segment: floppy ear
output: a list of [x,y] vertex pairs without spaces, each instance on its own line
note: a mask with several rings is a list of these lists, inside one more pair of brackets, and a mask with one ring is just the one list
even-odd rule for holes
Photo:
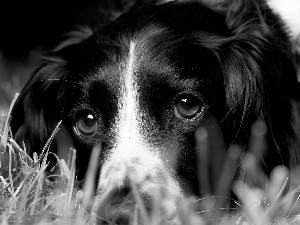
[[[245,113],[248,107],[255,106],[254,109],[259,113],[263,108],[266,100],[265,97],[265,90],[264,86],[266,81],[269,82],[270,75],[265,68],[273,69],[271,68],[274,58],[267,60],[266,56],[271,56],[271,51],[279,51],[279,50],[275,43],[269,43],[273,37],[267,34],[271,32],[262,14],[262,10],[267,10],[259,3],[250,0],[228,0],[226,7],[226,24],[231,33],[231,35],[223,45],[222,48],[223,53],[225,48],[225,55],[221,58],[222,68],[225,75],[226,94],[229,106],[233,111],[240,110],[236,107],[241,106],[245,107],[241,112]],[[275,85],[279,75],[278,71],[272,75],[273,82]]]
[[40,153],[51,134],[56,124],[61,120],[62,114],[63,94],[64,90],[63,85],[67,70],[66,68],[67,64],[63,59],[55,57],[43,58],[42,64],[34,72],[30,79],[25,85],[14,107],[12,114],[11,128],[14,135],[14,139],[22,146],[22,142],[24,141],[26,146],[27,151],[31,154],[34,152]]
[[[274,91],[289,100],[292,99],[300,100],[299,85],[297,81],[297,73],[295,67],[295,56],[292,55],[293,47],[291,42],[288,36],[288,32],[280,17],[271,10],[265,0],[226,0],[226,24],[232,35],[227,44],[229,48],[227,52],[229,59],[233,64],[228,64],[223,67],[227,74],[227,93],[230,100],[236,106],[235,100],[242,99],[240,87],[245,91],[245,96],[247,101],[256,100],[257,104],[257,108],[259,111],[265,102],[263,98],[261,102],[256,97],[261,96],[270,97],[266,96],[265,88],[273,87],[280,84],[280,87],[276,87]],[[238,64],[239,71],[234,72],[234,65]],[[242,76],[238,74],[245,74]]]
[[[75,31],[69,33],[64,41],[57,46],[51,56],[41,58],[42,61],[39,67],[34,71],[29,80],[25,85],[13,109],[12,116],[11,126],[14,138],[21,146],[23,141],[25,142],[27,150],[31,155],[34,152],[40,153],[57,124],[62,118],[63,114],[65,90],[64,85],[65,84],[68,71],[67,55],[73,55],[67,52],[74,46],[89,38],[94,33],[91,29],[86,27],[82,27]],[[55,139],[57,146],[59,152],[59,147],[66,146],[66,143],[58,143],[62,140],[66,141],[68,135],[66,129],[63,127],[56,136]]]
[[291,106],[290,100],[299,98],[297,75],[293,61],[293,57],[291,53],[292,48],[281,21],[271,11],[265,1],[257,0],[228,0],[224,6],[226,24],[231,34],[223,40],[217,54],[223,71],[226,92],[227,104],[236,122],[235,128],[238,133],[236,138],[240,141],[246,143],[248,138],[243,133],[249,133],[250,126],[257,120],[263,120],[267,124],[269,149],[273,148],[268,165],[282,163],[288,164],[288,139],[293,133],[290,122],[291,118]]

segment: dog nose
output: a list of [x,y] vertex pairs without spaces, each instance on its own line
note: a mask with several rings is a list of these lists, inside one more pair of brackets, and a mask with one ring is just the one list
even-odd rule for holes
[[115,187],[108,192],[106,200],[104,205],[103,203],[98,210],[99,220],[98,224],[104,224],[103,219],[106,223],[111,224],[126,225],[131,224],[133,219],[134,213],[137,203],[134,195],[137,194],[139,195],[142,201],[143,207],[146,209],[147,213],[151,213],[151,202],[150,198],[145,196],[145,194],[139,193],[134,194],[132,189],[130,186],[129,180],[128,178],[122,187]]
[[106,206],[107,208],[105,209],[106,213],[105,218],[110,222],[120,225],[127,225],[129,224],[131,219],[131,215],[134,209],[134,203],[133,198],[131,194],[131,190],[129,186],[126,186],[120,189],[118,188],[111,191],[111,199],[108,200],[108,204]]
[[126,201],[130,201],[129,202],[133,200],[132,198],[131,189],[129,185],[127,185],[121,188],[115,188],[115,189],[111,191],[111,197],[110,201],[109,201],[112,206],[116,206],[121,205]]
[[140,151],[130,148],[131,151],[122,151],[118,148],[113,150],[102,166],[97,191],[96,199],[92,210],[98,218],[99,224],[103,224],[103,218],[114,224],[129,224],[137,220],[147,224],[154,214],[165,214],[163,220],[172,221],[177,219],[176,211],[178,202],[182,196],[181,187],[167,164],[163,161],[158,152],[150,148],[150,150],[142,146]]

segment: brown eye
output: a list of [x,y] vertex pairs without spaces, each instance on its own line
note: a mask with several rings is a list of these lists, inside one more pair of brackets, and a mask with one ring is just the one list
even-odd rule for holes
[[83,138],[89,138],[95,135],[97,131],[97,122],[94,115],[90,112],[84,112],[86,113],[82,113],[76,120],[74,129],[77,135]]
[[184,94],[179,97],[175,103],[174,109],[174,113],[177,118],[191,119],[192,118],[197,115],[197,113],[201,110],[202,106],[199,100],[195,96],[188,94]]

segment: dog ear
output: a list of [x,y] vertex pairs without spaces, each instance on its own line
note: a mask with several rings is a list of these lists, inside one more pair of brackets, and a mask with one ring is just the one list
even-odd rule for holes
[[[42,61],[39,67],[34,71],[29,80],[25,85],[13,109],[12,114],[11,128],[14,135],[14,139],[21,145],[24,140],[28,152],[32,154],[34,152],[39,153],[43,148],[58,122],[62,119],[63,114],[65,90],[64,86],[68,71],[68,55],[72,55],[72,50],[75,45],[80,43],[92,36],[94,31],[87,27],[82,27],[77,30],[71,32],[66,35],[66,39],[55,48],[53,53],[49,56],[40,58]],[[62,128],[56,136],[56,142],[69,136],[68,134],[62,132],[67,130],[62,127]],[[57,143],[57,147],[61,146],[67,144]]]
[[223,45],[226,49],[225,54],[221,61],[222,63],[222,68],[225,75],[225,79],[226,91],[228,103],[231,109],[235,111],[238,105],[246,107],[243,111],[255,101],[257,110],[261,112],[264,100],[264,87],[266,76],[261,74],[268,71],[262,71],[261,68],[265,68],[270,66],[267,61],[265,59],[266,56],[270,55],[269,49],[274,49],[275,44],[271,46],[269,33],[271,32],[262,14],[266,6],[258,5],[263,1],[241,0],[229,0],[225,2],[225,16],[226,24],[231,33],[230,38]]
[[31,154],[34,152],[40,153],[51,134],[56,124],[60,121],[62,116],[63,94],[64,89],[63,86],[67,71],[67,63],[62,58],[54,57],[43,58],[43,62],[33,73],[33,74],[29,80],[25,85],[13,109],[12,114],[11,128],[14,135],[14,138],[20,145],[24,140],[27,151]]
[[[249,87],[253,89],[255,86],[262,87],[266,81],[270,81],[274,84],[280,84],[283,88],[280,93],[290,99],[300,100],[299,90],[300,86],[297,77],[297,72],[295,68],[295,63],[294,46],[289,37],[289,32],[280,17],[276,12],[272,11],[265,0],[228,0],[223,2],[225,8],[226,24],[232,35],[231,56],[236,55],[230,59],[235,60],[239,58],[245,69],[251,72],[252,77],[246,76],[246,78],[252,78],[252,80],[248,80]],[[232,79],[237,85],[241,84],[238,80]],[[264,68],[260,72],[258,68]],[[259,73],[264,74],[263,77]],[[255,72],[255,67],[257,68]],[[237,90],[233,88],[232,90]]]
[[[275,16],[264,0],[227,0],[224,8],[226,24],[230,32],[229,37],[222,41],[218,56],[223,72],[226,92],[227,104],[234,117],[237,122],[236,128],[240,134],[250,129],[251,124],[258,120],[263,120],[267,124],[268,130],[268,142],[271,143],[269,147],[275,149],[275,151],[281,152],[275,160],[276,154],[271,154],[272,164],[281,163],[289,164],[288,154],[286,150],[289,148],[288,137],[293,136],[293,132],[290,124],[291,118],[291,99],[295,99],[299,98],[297,75],[293,59],[291,44],[280,19]],[[244,137],[245,143],[248,137]]]

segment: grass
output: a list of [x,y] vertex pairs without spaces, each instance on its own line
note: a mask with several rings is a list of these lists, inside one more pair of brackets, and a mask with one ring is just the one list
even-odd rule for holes
[[[59,129],[59,123],[39,156],[35,154],[32,159],[27,155],[25,146],[19,146],[12,138],[9,126],[9,119],[7,119],[0,133],[1,139],[0,204],[0,225],[17,224],[61,224],[66,225],[93,224],[96,216],[91,212],[94,196],[95,179],[97,168],[97,160],[101,150],[101,146],[96,146],[93,150],[84,185],[82,190],[77,187],[75,177],[75,169],[76,149],[71,149],[68,163],[58,158],[59,173],[51,176],[47,171],[47,158],[49,154],[49,147],[55,135]],[[298,201],[300,188],[297,184],[297,173],[294,173],[294,183],[293,189],[289,189],[287,182],[293,183],[288,177],[292,173],[283,167],[276,167],[268,180],[257,164],[256,149],[260,149],[266,129],[263,123],[258,123],[253,126],[252,133],[252,143],[249,151],[245,156],[239,146],[233,146],[229,149],[218,184],[220,187],[214,196],[207,196],[201,199],[187,198],[182,199],[178,207],[178,219],[182,225],[196,225],[216,224],[229,225],[233,224],[242,225],[254,224],[259,225],[272,224],[277,225],[300,224],[300,218]],[[163,224],[166,220],[159,210],[163,200],[158,187],[157,192],[154,188],[154,209],[150,215],[144,205],[136,184],[132,181],[130,185],[136,203],[131,225],[139,225],[141,220],[146,225],[156,225]],[[240,179],[232,186],[230,181],[237,165],[242,162]],[[204,146],[207,133],[203,130],[197,133],[198,142]],[[231,190],[237,195],[239,202],[226,198]],[[262,189],[251,185],[251,181],[260,182],[266,182]],[[114,221],[105,221],[105,218],[100,218],[100,224],[115,224]],[[235,206],[230,208],[227,203],[233,201]]]

